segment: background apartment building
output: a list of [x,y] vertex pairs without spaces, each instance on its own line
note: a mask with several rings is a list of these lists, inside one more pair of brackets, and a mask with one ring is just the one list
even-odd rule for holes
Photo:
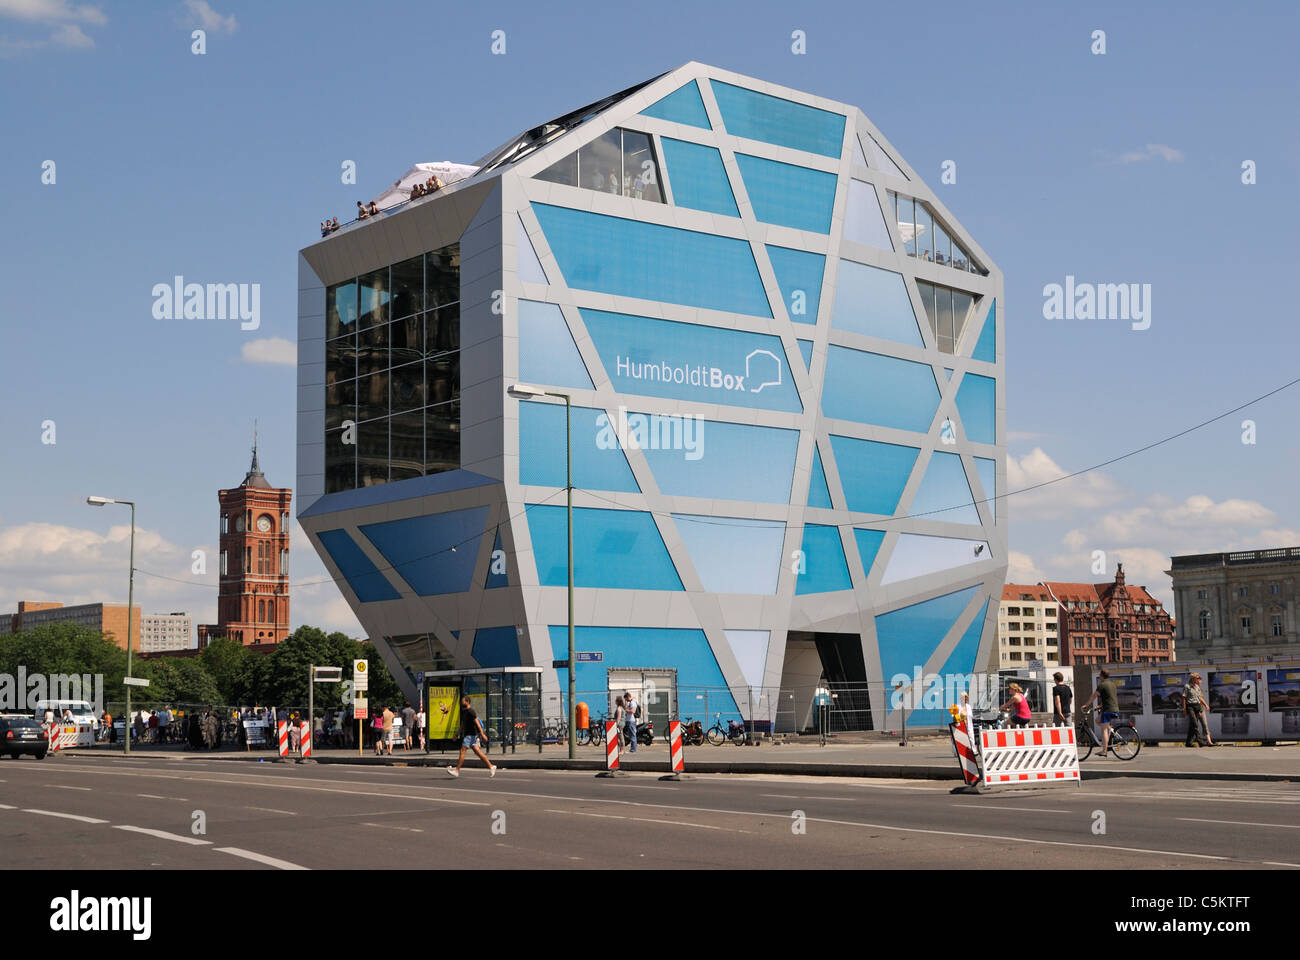
[[1003,589],[999,610],[997,644],[989,662],[989,671],[1035,667],[1052,668],[1060,666],[1058,630],[1058,617],[1059,605],[1047,588],[1041,585],[1006,584]]

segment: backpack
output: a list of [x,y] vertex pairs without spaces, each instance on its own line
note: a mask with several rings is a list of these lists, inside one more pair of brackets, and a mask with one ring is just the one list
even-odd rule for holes
[[634,715],[636,719],[640,719],[642,715],[642,709],[640,704],[638,701],[635,711]]

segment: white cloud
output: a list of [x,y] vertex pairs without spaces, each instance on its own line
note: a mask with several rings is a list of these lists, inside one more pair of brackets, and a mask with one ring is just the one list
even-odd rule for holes
[[1182,162],[1185,158],[1182,151],[1164,144],[1146,144],[1144,148],[1124,153],[1117,158],[1117,162],[1124,165],[1149,161],[1158,158],[1170,163]]
[[52,23],[72,21],[103,25],[108,22],[106,16],[99,7],[91,5],[73,5],[64,0],[0,0],[0,15],[23,21],[39,23]]
[[209,32],[218,33],[233,33],[238,27],[235,15],[224,16],[215,11],[205,0],[184,0],[194,24]]
[[1035,584],[1043,580],[1048,579],[1035,563],[1029,555],[1015,551],[1010,551],[1008,557],[1008,570],[1006,576],[1006,582],[1020,584]]
[[95,46],[93,39],[85,33],[78,24],[64,24],[56,28],[50,39],[56,45],[69,48],[87,48]]
[[[1068,472],[1057,464],[1038,446],[1033,451],[1019,458],[1008,456],[1007,467],[1008,493],[1012,495],[1009,502],[1013,509],[1048,509],[1055,515],[1062,510],[1105,507],[1122,499],[1123,490],[1107,475],[1094,471],[1066,480],[1061,480]],[[1048,485],[1023,493],[1016,493],[1041,484]]]
[[287,339],[275,337],[250,340],[241,346],[241,359],[248,363],[295,366],[297,362],[296,345]]

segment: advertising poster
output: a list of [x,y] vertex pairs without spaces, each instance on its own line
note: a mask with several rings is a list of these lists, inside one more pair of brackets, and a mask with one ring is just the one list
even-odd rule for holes
[[1207,696],[1210,706],[1209,721],[1213,732],[1217,726],[1216,738],[1224,740],[1249,737],[1258,723],[1254,718],[1259,715],[1258,672],[1252,669],[1218,671],[1209,674]]
[[1268,690],[1269,712],[1285,712],[1291,710],[1300,710],[1300,667],[1278,669],[1267,670]]
[[1142,675],[1112,675],[1111,679],[1116,686],[1118,707],[1121,714],[1133,716],[1143,714],[1143,708],[1142,698],[1143,692]]
[[428,687],[428,737],[431,741],[459,739],[460,721],[460,688],[455,686]]
[[1183,686],[1188,682],[1189,671],[1180,672],[1161,672],[1152,674],[1152,713],[1174,713],[1181,714],[1183,710]]

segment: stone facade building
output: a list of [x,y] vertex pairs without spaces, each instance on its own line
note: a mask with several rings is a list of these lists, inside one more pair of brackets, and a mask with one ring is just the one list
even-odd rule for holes
[[1123,567],[1119,563],[1113,582],[1098,584],[1047,582],[1042,584],[1061,605],[1060,626],[1062,665],[1087,665],[1107,663],[1160,663],[1173,660],[1175,649],[1172,620],[1160,601],[1151,596],[1144,587],[1127,585]]
[[1173,580],[1179,644],[1185,655],[1205,659],[1250,658],[1274,656],[1293,656],[1300,652],[1300,625],[1297,621],[1297,586],[1300,582],[1300,547],[1224,553],[1174,556],[1168,573]]

